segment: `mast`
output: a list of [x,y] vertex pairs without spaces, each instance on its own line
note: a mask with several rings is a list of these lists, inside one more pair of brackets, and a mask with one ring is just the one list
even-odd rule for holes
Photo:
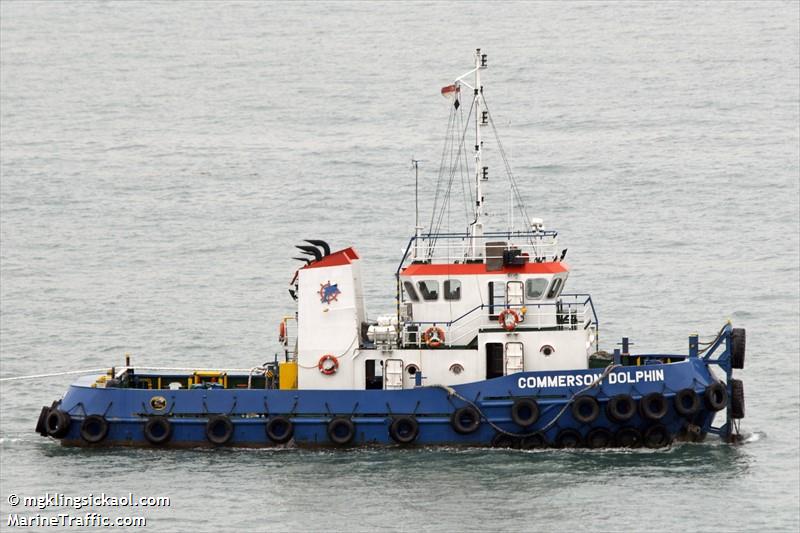
[[482,153],[481,126],[486,124],[487,117],[483,107],[483,87],[481,83],[481,70],[487,68],[487,55],[482,53],[479,47],[475,52],[474,84],[475,132],[474,158],[475,162],[475,180],[476,200],[475,219],[471,225],[470,238],[471,259],[483,259],[484,251],[482,244],[484,211],[484,199],[482,181],[488,181],[488,167],[484,167],[482,163]]
[[419,217],[419,198],[418,193],[419,177],[418,173],[420,161],[412,158],[412,163],[415,173],[415,238],[413,252],[413,259],[417,259],[419,256],[419,249],[421,233],[423,228],[420,224]]

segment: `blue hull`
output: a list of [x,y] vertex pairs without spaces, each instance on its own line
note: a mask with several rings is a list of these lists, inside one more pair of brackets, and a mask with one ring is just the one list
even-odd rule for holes
[[[320,446],[396,445],[398,440],[391,432],[392,422],[400,417],[410,417],[417,425],[413,435],[405,434],[412,445],[503,446],[543,447],[668,445],[675,438],[699,440],[709,433],[729,432],[728,424],[719,429],[712,426],[715,413],[727,406],[708,406],[707,390],[718,381],[709,370],[709,362],[700,357],[689,357],[674,363],[614,367],[595,387],[586,387],[602,375],[604,369],[546,372],[527,372],[451,387],[428,386],[405,390],[293,390],[243,389],[156,390],[90,387],[94,378],[77,381],[54,407],[70,415],[60,438],[65,446],[141,446],[186,447],[215,446],[208,432],[208,420],[219,414],[231,423],[228,435],[223,423],[217,430],[226,446],[261,447],[284,445]],[[522,398],[534,399],[540,412],[534,424],[521,425],[512,418],[512,406]],[[170,436],[162,443],[154,444],[145,436],[145,424],[155,417],[168,420]],[[636,404],[624,423],[614,419],[608,409],[611,398],[628,394]],[[90,443],[82,434],[82,426],[89,415],[97,415],[107,422],[102,439]],[[291,438],[285,443],[269,438],[266,426],[278,416],[291,421]],[[688,388],[695,392],[697,405],[694,413],[678,413],[675,394]],[[661,394],[665,411],[655,418],[644,411],[642,401]],[[469,417],[460,429],[452,418],[457,409],[473,407],[480,413],[476,425]],[[591,399],[586,413],[575,412],[575,398],[591,395],[600,409],[593,413]],[[337,442],[329,430],[332,419],[349,420],[342,429],[346,443]],[[155,410],[150,402],[154,396],[162,396],[167,403]],[[89,427],[90,434],[99,430]]]

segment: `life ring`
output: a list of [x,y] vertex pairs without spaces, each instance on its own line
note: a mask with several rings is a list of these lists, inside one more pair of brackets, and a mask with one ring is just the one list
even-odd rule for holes
[[[519,314],[515,310],[511,309],[504,309],[498,316],[498,322],[505,330],[510,332],[514,330],[521,319]],[[509,315],[513,320],[508,320]]]
[[621,447],[632,448],[639,448],[642,444],[642,434],[638,429],[631,427],[623,427],[616,433],[615,438],[616,444]]
[[538,404],[534,398],[518,398],[513,402],[511,409],[511,417],[514,423],[523,427],[527,427],[536,423],[539,417],[540,412]]
[[334,356],[330,354],[326,354],[320,358],[318,364],[318,368],[321,373],[325,375],[331,375],[335,374],[338,369],[339,365],[338,359]]
[[91,444],[98,443],[105,439],[109,430],[109,425],[106,419],[101,415],[89,415],[82,421],[80,429],[80,435],[82,439]]
[[399,444],[409,444],[418,438],[419,431],[419,424],[413,415],[402,415],[394,418],[389,428],[390,437]]
[[214,415],[209,417],[205,430],[207,439],[213,444],[218,445],[223,445],[229,442],[233,436],[234,432],[234,426],[230,418],[224,415]]
[[613,420],[619,422],[624,422],[630,420],[635,415],[636,409],[636,404],[634,400],[630,395],[625,394],[621,394],[612,397],[607,404],[607,415]]
[[570,428],[565,428],[559,432],[556,438],[556,445],[560,448],[577,448],[582,445],[583,441],[581,433],[574,429]]
[[688,417],[694,415],[700,408],[700,399],[696,392],[690,388],[685,388],[676,393],[674,401],[676,411],[679,415]]
[[646,447],[651,448],[659,448],[668,446],[672,441],[672,436],[667,428],[661,424],[657,424],[648,428],[643,435],[643,441]]
[[286,339],[286,325],[285,321],[281,321],[279,324],[279,339],[278,337],[279,342],[284,342]]
[[269,420],[266,426],[266,434],[271,441],[278,444],[282,444],[287,442],[293,437],[293,424],[289,418],[282,416],[275,416]]
[[335,417],[327,424],[327,433],[330,440],[334,443],[340,445],[347,445],[354,439],[356,431],[354,423],[349,418],[343,417]]
[[45,421],[45,427],[48,435],[55,438],[61,438],[65,436],[69,430],[71,422],[71,418],[69,414],[59,409],[51,409],[49,412]]
[[163,444],[169,441],[172,435],[172,427],[170,422],[167,417],[161,416],[155,416],[150,418],[145,424],[143,430],[146,440],[152,444],[157,445]]
[[593,449],[610,447],[613,441],[613,434],[608,429],[602,428],[595,428],[588,433],[586,439],[586,443],[588,447]]
[[451,416],[451,425],[456,432],[460,434],[469,434],[475,432],[479,427],[481,422],[479,413],[473,406],[466,406],[455,410]]
[[668,403],[663,394],[656,392],[647,394],[643,397],[640,403],[640,410],[643,417],[650,420],[659,420],[667,414],[668,408]]
[[725,408],[728,402],[728,392],[726,387],[723,383],[716,381],[707,388],[704,395],[708,408],[714,411],[719,411]]
[[423,342],[430,348],[436,348],[440,347],[444,343],[445,337],[444,331],[440,328],[435,326],[431,326],[423,333],[422,338]]
[[592,423],[597,419],[600,413],[600,409],[599,402],[593,396],[585,395],[579,395],[574,401],[571,409],[573,418],[580,423]]

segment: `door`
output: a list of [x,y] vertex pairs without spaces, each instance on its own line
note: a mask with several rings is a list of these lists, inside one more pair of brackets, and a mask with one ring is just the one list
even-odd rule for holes
[[505,344],[505,374],[507,375],[524,371],[524,350],[523,343],[517,342],[510,342]]
[[506,297],[506,305],[514,309],[519,310],[522,306],[524,302],[523,298],[524,292],[524,284],[520,281],[511,281],[507,282]]
[[384,390],[399,390],[403,389],[403,370],[404,368],[403,361],[399,359],[388,359],[385,361],[384,372]]
[[504,376],[503,343],[486,343],[485,347],[486,355],[486,378],[488,379]]

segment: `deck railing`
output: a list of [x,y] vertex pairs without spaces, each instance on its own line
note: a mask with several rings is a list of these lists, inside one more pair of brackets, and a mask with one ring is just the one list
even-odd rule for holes
[[499,327],[496,318],[503,309],[514,309],[522,318],[516,328],[520,330],[530,329],[534,330],[547,329],[570,330],[587,329],[591,327],[597,328],[598,322],[591,296],[587,294],[562,294],[558,301],[546,303],[531,303],[511,305],[499,304],[493,305],[481,304],[452,320],[430,321],[413,321],[405,322],[401,334],[401,344],[406,347],[420,347],[424,345],[422,335],[430,327],[440,328],[445,333],[444,346],[465,346],[478,334],[479,330],[494,326]]

